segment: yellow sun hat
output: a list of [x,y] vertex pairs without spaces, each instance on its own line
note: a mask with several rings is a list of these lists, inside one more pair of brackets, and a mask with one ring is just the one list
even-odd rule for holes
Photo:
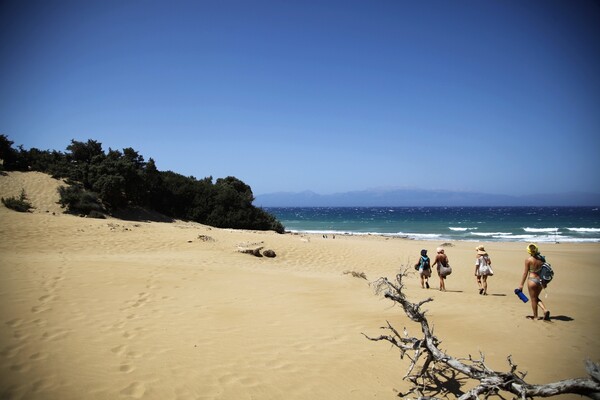
[[532,243],[527,246],[527,252],[531,255],[533,256],[539,253],[539,250],[537,245]]

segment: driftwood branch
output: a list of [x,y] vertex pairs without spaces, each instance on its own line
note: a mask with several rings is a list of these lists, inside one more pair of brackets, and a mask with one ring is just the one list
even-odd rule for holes
[[[409,392],[404,394],[417,393],[420,399],[436,399],[435,395],[442,392],[442,380],[459,384],[454,386],[453,394],[460,399],[479,399],[481,395],[485,398],[504,392],[512,393],[522,399],[537,397],[549,397],[562,394],[576,394],[600,400],[600,365],[588,360],[586,366],[589,377],[564,380],[546,384],[530,384],[525,381],[526,373],[519,372],[510,355],[507,359],[510,368],[508,372],[497,372],[486,366],[483,353],[478,360],[471,357],[459,359],[449,355],[440,349],[440,340],[434,335],[422,306],[434,300],[429,298],[417,303],[409,302],[403,292],[404,285],[402,279],[408,275],[408,269],[396,276],[396,282],[392,282],[383,277],[374,282],[376,292],[402,306],[407,316],[421,327],[422,338],[410,337],[405,327],[401,333],[388,322],[383,328],[388,333],[377,337],[364,336],[373,341],[387,341],[399,349],[401,359],[408,358],[410,362],[405,378],[414,385]],[[478,381],[477,385],[466,392],[459,391],[461,379]]]

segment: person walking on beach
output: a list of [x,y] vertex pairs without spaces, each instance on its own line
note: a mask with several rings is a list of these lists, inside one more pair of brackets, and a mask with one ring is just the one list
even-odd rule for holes
[[440,279],[440,291],[446,291],[445,283],[445,279],[452,271],[449,265],[449,260],[443,248],[439,247],[436,250],[437,254],[434,262],[436,266],[437,272]]
[[488,286],[487,282],[487,278],[493,274],[491,267],[491,260],[488,254],[485,250],[484,246],[480,246],[476,247],[477,254],[475,264],[475,274],[476,278],[479,288],[479,295],[487,295],[487,290]]
[[431,265],[429,257],[427,255],[427,249],[423,249],[421,252],[421,256],[419,260],[415,265],[415,269],[417,269],[420,277],[421,283],[421,287],[429,289],[430,287],[428,282],[428,278],[431,277]]
[[521,282],[519,286],[519,290],[523,289],[526,279],[531,302],[533,316],[526,317],[534,320],[538,320],[538,305],[544,313],[543,319],[547,321],[550,320],[550,312],[539,298],[540,295],[543,288],[542,280],[539,275],[545,258],[540,254],[538,246],[532,243],[527,246],[527,251],[530,256],[526,258]]

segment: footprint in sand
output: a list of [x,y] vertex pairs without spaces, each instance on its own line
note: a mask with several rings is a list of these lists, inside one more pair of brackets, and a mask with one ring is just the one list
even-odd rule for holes
[[25,372],[29,370],[30,369],[30,365],[28,364],[14,364],[10,366],[10,368],[11,370],[17,372]]
[[18,344],[20,345],[11,345],[7,346],[0,352],[0,356],[2,356],[8,359],[15,357],[20,351],[23,346],[24,345]]
[[46,303],[56,299],[56,296],[52,295],[44,295],[37,299],[41,302],[44,303]]
[[127,364],[123,364],[119,367],[119,371],[124,373],[128,373],[132,372],[135,368],[132,366]]
[[19,319],[18,318],[6,322],[6,325],[13,328],[19,327],[24,321],[25,320]]
[[49,284],[50,288],[50,292],[51,291],[55,290],[58,285],[60,282],[60,281],[64,280],[64,277],[60,276],[56,276],[58,277],[53,277],[51,283]]
[[47,321],[44,319],[39,318],[32,321],[33,323],[40,327],[45,327],[47,325]]
[[41,313],[46,311],[51,310],[51,308],[43,305],[38,305],[40,306],[35,306],[31,308],[31,312],[36,313]]
[[44,332],[42,335],[43,340],[49,340],[53,341],[60,340],[66,338],[69,334],[71,332],[64,330],[57,330],[53,332]]
[[135,351],[128,351],[126,355],[128,358],[137,359],[142,357],[144,355],[140,353]]
[[48,356],[48,354],[43,352],[36,352],[29,357],[30,359],[35,361],[39,360],[43,360],[47,358]]
[[125,345],[120,345],[111,349],[112,352],[115,353],[120,356],[124,354],[127,350],[127,346]]
[[29,336],[29,334],[21,332],[21,331],[18,330],[14,332],[13,335],[14,338],[20,341],[22,341],[28,338]]
[[130,339],[135,337],[136,336],[137,336],[134,332],[126,331],[125,331],[122,336],[127,339]]
[[146,292],[143,292],[138,295],[138,300],[134,303],[133,307],[139,307],[143,305],[147,302],[150,295],[150,294]]
[[[143,293],[139,293],[136,300],[132,302],[132,304],[124,307],[120,310],[126,310],[130,308],[137,308],[143,306],[147,302],[149,297],[150,297],[150,294],[146,292],[141,292]],[[130,304],[130,301],[126,302]]]
[[128,396],[135,398],[140,398],[144,395],[145,391],[145,386],[143,383],[139,382],[133,382],[127,387],[119,392],[123,395]]
[[112,325],[113,330],[114,329],[121,329],[125,327],[125,322],[118,322]]
[[56,379],[52,378],[47,379],[43,378],[37,380],[33,382],[31,386],[32,390],[32,392],[37,393],[37,392],[46,391],[55,387],[56,385],[55,380]]

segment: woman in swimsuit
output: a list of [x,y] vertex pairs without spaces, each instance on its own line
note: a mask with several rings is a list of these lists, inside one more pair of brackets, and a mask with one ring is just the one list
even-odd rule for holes
[[475,274],[476,278],[479,288],[479,295],[487,295],[487,290],[488,286],[487,281],[488,276],[492,275],[491,265],[492,263],[490,258],[488,254],[485,250],[484,246],[480,246],[476,247],[477,254],[475,264]]
[[527,249],[529,256],[525,261],[524,271],[519,289],[522,290],[527,279],[528,290],[530,295],[533,312],[533,316],[527,316],[531,319],[538,319],[538,306],[543,310],[544,314],[543,320],[550,320],[550,313],[542,302],[539,297],[543,288],[539,274],[543,261],[537,257],[539,254],[539,250],[536,244],[528,244]]
[[442,266],[446,266],[448,263],[448,258],[445,254],[444,249],[440,247],[439,246],[436,250],[437,254],[434,263],[436,266],[437,271],[440,279],[440,291],[446,291],[445,282],[445,276],[442,275],[440,271]]
[[[431,271],[430,260],[427,254],[427,249],[422,249],[421,252],[421,256],[415,267],[418,271],[421,281],[421,287],[429,289],[430,287],[428,281],[429,277],[431,277]],[[421,265],[426,263],[428,265]],[[423,268],[425,266],[428,268]]]

